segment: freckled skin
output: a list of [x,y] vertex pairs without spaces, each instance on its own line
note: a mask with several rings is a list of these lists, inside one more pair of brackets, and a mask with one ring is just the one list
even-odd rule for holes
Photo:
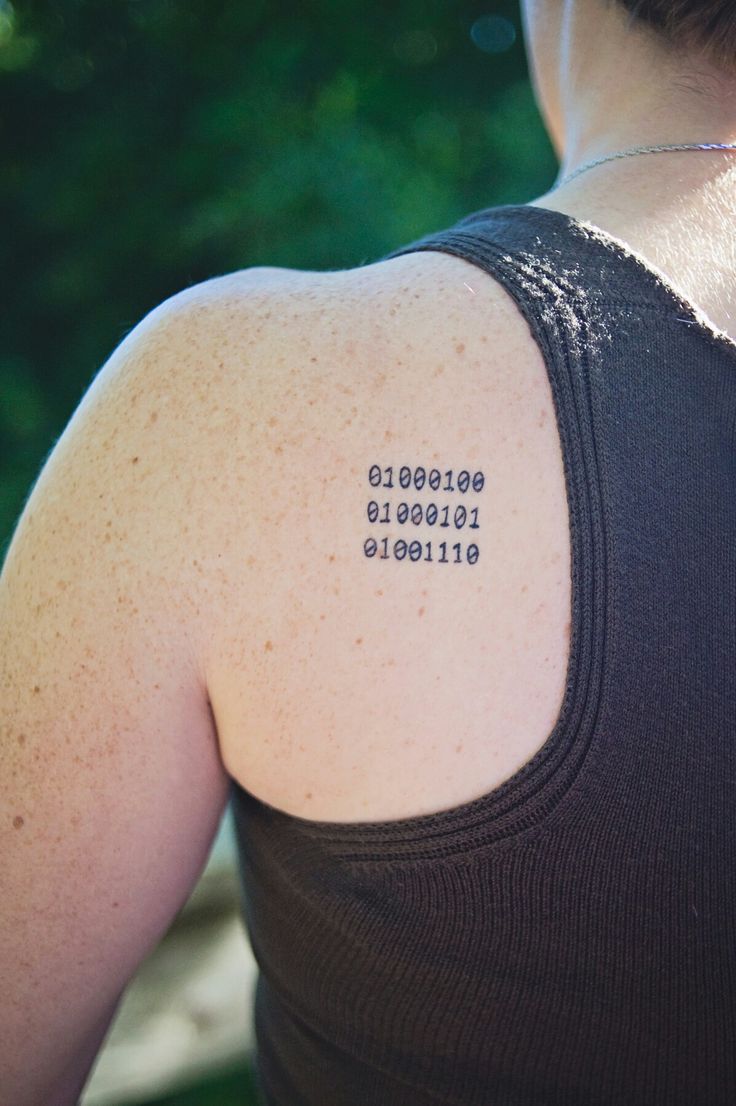
[[[550,728],[561,695],[559,601],[540,607],[561,576],[559,564],[540,574],[567,536],[562,470],[552,399],[543,363],[523,317],[501,288],[457,258],[424,253],[345,273],[301,275],[285,271],[250,299],[225,342],[231,348],[225,382],[215,391],[192,382],[192,399],[212,423],[197,455],[210,457],[196,487],[216,491],[219,510],[201,514],[212,523],[208,553],[199,556],[197,520],[187,511],[187,543],[204,570],[196,571],[197,609],[208,612],[206,669],[219,742],[231,772],[256,795],[287,811],[320,819],[408,817],[483,794],[534,752]],[[479,537],[480,559],[472,565],[435,562],[438,528],[409,520],[413,538],[433,538],[432,563],[369,559],[361,546],[369,533],[396,542],[409,527],[368,521],[367,503],[429,503],[429,493],[399,487],[400,466],[454,473],[445,503],[479,508],[480,533],[463,531],[463,542]],[[369,485],[369,465],[394,466],[393,489]],[[455,477],[463,471],[485,474],[483,491],[460,492]],[[264,321],[275,301],[274,318],[294,320],[296,342]],[[231,434],[223,433],[221,419],[228,407],[239,414]]]

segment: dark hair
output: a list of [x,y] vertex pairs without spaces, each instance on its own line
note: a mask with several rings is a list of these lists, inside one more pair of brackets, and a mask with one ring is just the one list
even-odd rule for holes
[[732,0],[618,0],[631,15],[659,31],[676,47],[700,51],[712,63],[736,75],[736,3]]

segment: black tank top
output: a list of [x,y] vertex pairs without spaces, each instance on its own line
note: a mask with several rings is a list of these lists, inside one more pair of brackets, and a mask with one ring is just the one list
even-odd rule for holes
[[498,280],[521,309],[548,369],[562,448],[571,527],[573,619],[564,704],[549,739],[525,766],[490,794],[442,812],[395,821],[345,824],[317,822],[279,812],[232,781],[244,920],[259,970],[255,996],[256,1072],[264,1104],[283,1106],[735,1106],[736,1094],[736,344],[715,329],[654,270],[614,239],[551,209],[509,205],[480,211],[386,256],[432,248],[465,258]]

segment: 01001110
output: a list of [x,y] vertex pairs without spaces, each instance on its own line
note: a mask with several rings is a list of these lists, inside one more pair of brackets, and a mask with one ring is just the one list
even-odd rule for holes
[[390,544],[388,537],[378,540],[369,536],[363,543],[364,555],[369,558],[402,560],[458,564],[465,563],[472,565],[478,562],[479,548],[477,544],[471,543],[465,546],[461,543],[455,543],[450,546],[444,541],[437,543],[436,555],[433,556],[433,544],[431,540],[424,542],[417,539],[408,542],[403,539],[397,539]]

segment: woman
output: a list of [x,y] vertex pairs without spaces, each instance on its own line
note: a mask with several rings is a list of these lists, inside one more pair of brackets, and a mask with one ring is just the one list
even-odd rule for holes
[[327,274],[251,268],[182,292],[143,319],[103,367],[45,465],[20,518],[1,576],[4,788],[0,1090],[2,1106],[68,1106],[75,1103],[125,985],[181,907],[200,873],[228,797],[236,814],[245,918],[260,970],[255,1006],[258,1076],[268,1106],[646,1104],[726,1106],[736,1093],[736,853],[734,649],[736,554],[736,18],[729,0],[639,1],[568,0],[528,0],[523,14],[538,100],[563,164],[556,186],[530,204],[480,211],[367,267]]

